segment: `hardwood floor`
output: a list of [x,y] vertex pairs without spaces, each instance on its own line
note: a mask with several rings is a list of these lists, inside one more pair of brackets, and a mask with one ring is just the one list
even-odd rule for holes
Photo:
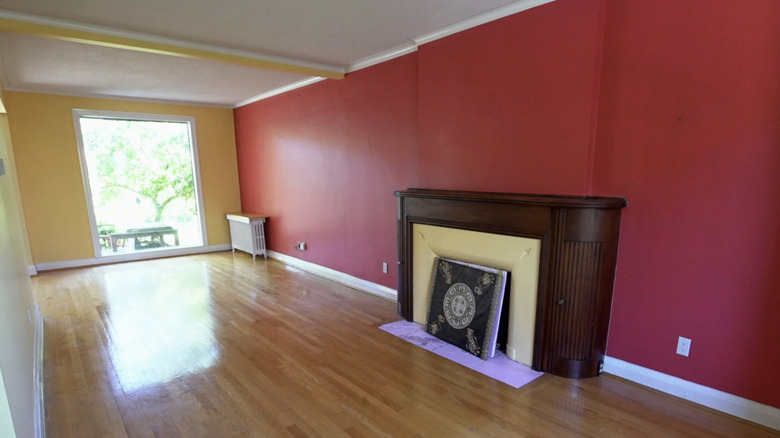
[[474,437],[666,437],[689,436],[724,437],[780,437],[780,433],[608,376],[576,381],[546,375],[519,389],[497,382],[389,335],[376,327],[397,320],[396,304],[329,281],[270,260],[253,261],[250,255],[229,252],[43,273],[32,280],[36,297],[45,320],[45,376],[47,437]]

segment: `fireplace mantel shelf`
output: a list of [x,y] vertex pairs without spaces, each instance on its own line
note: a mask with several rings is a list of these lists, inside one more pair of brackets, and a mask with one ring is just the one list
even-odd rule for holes
[[413,316],[412,225],[421,224],[539,239],[541,247],[532,368],[566,377],[579,378],[596,376],[601,372],[606,346],[618,244],[621,210],[628,205],[624,198],[476,192],[417,189],[395,192],[398,202],[398,296],[399,314],[411,322]]
[[553,207],[584,208],[623,208],[627,206],[626,198],[618,197],[578,196],[570,196],[546,194],[507,193],[495,192],[481,192],[423,189],[419,188],[410,188],[405,191],[395,192],[395,195],[403,197],[410,196],[421,199],[445,199],[467,201],[486,202],[527,205],[535,205]]

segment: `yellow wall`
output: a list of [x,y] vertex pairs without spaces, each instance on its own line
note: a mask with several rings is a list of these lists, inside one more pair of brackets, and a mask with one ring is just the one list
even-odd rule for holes
[[0,154],[6,173],[0,176],[0,437],[24,437],[33,436],[34,422],[34,392],[33,373],[34,357],[33,353],[34,331],[28,316],[33,313],[33,301],[30,280],[27,270],[26,247],[16,184],[16,171],[8,141],[5,115],[0,115]]
[[33,261],[37,264],[71,260],[88,259],[95,257],[91,236],[72,113],[72,109],[103,110],[190,116],[195,118],[208,240],[209,245],[226,244],[230,242],[228,227],[224,212],[240,210],[240,202],[233,116],[231,109],[113,100],[5,91],[5,99]]
[[[34,264],[31,253],[31,249],[29,244],[27,227],[24,218],[24,211],[18,181],[16,170],[15,159],[11,145],[10,129],[8,124],[7,115],[3,113],[0,116],[0,138],[0,158],[7,159],[5,164],[7,171],[13,174],[9,181],[13,197],[5,201],[14,203],[15,214],[8,217],[11,228],[19,235],[20,250],[27,267]],[[5,93],[3,89],[0,92]]]

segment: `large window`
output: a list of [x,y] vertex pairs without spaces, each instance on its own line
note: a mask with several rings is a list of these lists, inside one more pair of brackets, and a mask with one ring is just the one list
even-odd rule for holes
[[202,246],[206,242],[194,122],[193,117],[73,110],[95,249],[96,257],[116,256],[186,247]]

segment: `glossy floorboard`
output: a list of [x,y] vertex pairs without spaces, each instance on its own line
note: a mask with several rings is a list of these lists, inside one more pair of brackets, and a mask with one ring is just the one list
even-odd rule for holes
[[45,384],[48,437],[470,437],[632,437],[636,436],[779,437],[779,433],[609,376],[577,381],[546,375],[518,390],[476,373],[377,329],[378,325],[397,320],[395,303],[351,289],[276,262],[229,252],[43,273],[33,280],[35,294],[45,320]]

